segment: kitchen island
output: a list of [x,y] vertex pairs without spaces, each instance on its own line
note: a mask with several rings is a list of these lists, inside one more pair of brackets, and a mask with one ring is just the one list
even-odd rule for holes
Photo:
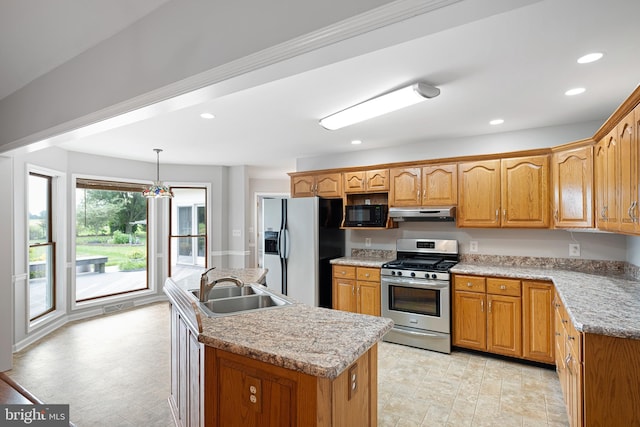
[[[194,300],[186,291],[199,288],[200,273],[178,280],[168,279],[164,289],[172,304],[172,378],[170,402],[176,425],[235,426],[297,425],[302,426],[375,426],[377,417],[377,343],[393,324],[389,319],[342,312],[295,303],[286,306],[220,317],[207,317],[192,305]],[[238,276],[247,283],[258,282],[264,277],[265,269],[247,269],[232,271],[221,269],[210,273],[210,278],[215,279],[228,275]]]

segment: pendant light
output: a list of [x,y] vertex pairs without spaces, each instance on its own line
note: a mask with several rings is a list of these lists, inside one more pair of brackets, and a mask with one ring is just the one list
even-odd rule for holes
[[159,175],[159,153],[164,150],[156,148],[152,151],[155,151],[157,156],[157,172],[156,181],[151,185],[143,191],[143,196],[147,198],[169,198],[173,197],[173,194],[169,187],[164,185],[160,180]]

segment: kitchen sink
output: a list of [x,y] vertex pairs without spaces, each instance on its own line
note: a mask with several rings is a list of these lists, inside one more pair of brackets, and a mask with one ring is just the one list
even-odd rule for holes
[[[236,286],[229,286],[215,287],[210,290],[208,296],[207,300],[213,300],[217,299],[235,297],[240,296],[251,295],[256,294],[252,286],[248,285],[240,287]],[[199,300],[200,293],[200,289],[194,289],[189,291]]]
[[189,294],[197,301],[202,311],[209,317],[219,317],[281,307],[292,304],[292,302],[285,298],[271,293],[262,286],[249,284],[241,287],[233,286],[225,286],[211,289],[206,302],[199,302],[199,289],[195,289],[189,290]]

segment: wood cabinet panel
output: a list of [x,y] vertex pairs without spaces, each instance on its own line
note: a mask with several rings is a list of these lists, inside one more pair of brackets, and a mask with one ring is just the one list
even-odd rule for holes
[[422,206],[442,206],[457,205],[458,201],[457,164],[446,164],[442,165],[436,165],[426,166],[422,168]]
[[487,343],[486,315],[485,311],[486,297],[484,293],[461,291],[456,291],[454,294],[454,305],[455,309],[453,339],[454,345],[485,351]]
[[502,227],[549,228],[549,155],[507,159],[501,159],[501,189]]
[[517,297],[487,294],[488,311],[487,316],[487,350],[491,352],[516,357],[522,356],[522,328],[521,299]]
[[636,229],[637,222],[638,186],[638,145],[635,120],[636,113],[632,111],[616,126],[619,156],[619,186],[618,205],[620,210],[619,217],[619,230],[626,233],[633,233]]
[[497,278],[486,278],[486,292],[490,294],[512,296],[521,297],[521,284],[520,280],[515,279]]
[[618,194],[617,189],[619,172],[617,132],[615,128],[602,140],[597,144],[595,156],[596,160],[596,185],[597,195],[596,199],[598,212],[597,213],[597,226],[601,229],[614,231],[619,229],[618,206]]
[[291,197],[311,197],[315,196],[331,198],[337,198],[342,197],[342,173],[337,173],[298,175],[291,177]]
[[555,335],[555,330],[553,306],[554,289],[552,284],[544,282],[524,281],[522,283],[523,327],[523,357],[529,360],[535,360],[541,362],[550,364],[554,363]]
[[333,302],[332,307],[335,309],[377,316],[381,316],[380,268],[333,265]]
[[356,171],[352,171],[344,172],[344,193],[385,192],[389,190],[389,169],[374,169],[376,170]]
[[593,190],[594,170],[593,163],[593,146],[586,146],[577,148],[553,153],[552,164],[553,169],[552,174],[554,198],[553,213],[553,223],[555,228],[594,228],[593,204]]
[[315,195],[315,178],[311,174],[306,176],[298,176],[292,177],[291,182],[291,193],[292,197],[311,197]]
[[477,276],[455,275],[454,282],[454,291],[461,291],[476,292],[485,293],[486,289],[486,281],[485,277]]
[[418,166],[411,168],[394,168],[390,169],[390,198],[389,202],[390,206],[419,206],[421,203],[421,170]]
[[500,206],[500,160],[483,161],[459,163],[458,168],[458,180],[459,184],[457,226],[462,227],[486,227],[491,228],[500,226],[500,218],[499,214]]

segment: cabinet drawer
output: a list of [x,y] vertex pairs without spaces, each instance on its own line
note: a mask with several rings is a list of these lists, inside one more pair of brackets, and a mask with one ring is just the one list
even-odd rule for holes
[[485,293],[485,277],[472,276],[456,275],[455,280],[454,286],[456,291],[463,291]]
[[487,278],[487,293],[491,294],[502,295],[517,296],[521,296],[521,284],[520,280],[511,279],[493,278]]
[[376,268],[358,267],[357,270],[357,280],[364,281],[373,281],[380,282],[380,269]]
[[333,267],[333,276],[337,278],[342,278],[355,279],[356,277],[356,267],[353,266],[335,265]]

